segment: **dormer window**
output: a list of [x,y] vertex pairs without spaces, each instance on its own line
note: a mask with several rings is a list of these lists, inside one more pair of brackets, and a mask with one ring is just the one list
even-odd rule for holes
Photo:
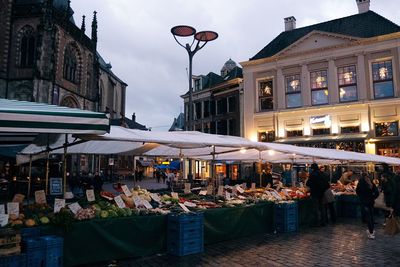
[[194,79],[194,90],[196,91],[201,90],[201,79],[197,78],[199,79]]

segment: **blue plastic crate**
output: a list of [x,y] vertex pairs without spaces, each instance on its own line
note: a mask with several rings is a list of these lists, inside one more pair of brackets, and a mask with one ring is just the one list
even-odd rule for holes
[[21,228],[20,233],[22,240],[24,240],[28,238],[35,238],[40,236],[40,227],[30,227],[28,228]]
[[45,265],[43,266],[50,267],[62,267],[63,265],[63,238],[55,236],[44,236],[40,238],[45,241],[46,252]]
[[179,223],[185,223],[189,224],[199,222],[203,222],[204,215],[202,214],[204,213],[185,213],[181,214],[169,214],[168,217],[168,222]]
[[25,254],[18,254],[20,255],[5,256],[1,256],[0,259],[0,267],[20,267],[27,266],[27,261],[26,263],[27,258]]
[[45,242],[43,239],[39,238],[26,238],[22,243],[22,248],[25,253],[26,253],[27,259],[27,266],[32,267],[43,267],[45,263],[46,253],[46,247]]
[[275,228],[277,232],[283,233],[294,232],[298,231],[298,223],[296,222],[291,222],[287,223],[279,223],[275,225]]
[[201,253],[204,251],[204,245],[203,238],[199,238],[197,239],[192,239],[184,242],[176,240],[171,240],[167,242],[167,252],[170,254],[178,256],[185,256],[185,255]]
[[274,225],[277,232],[294,232],[298,230],[298,207],[297,202],[291,202],[289,203],[279,203],[274,206]]
[[187,229],[183,231],[180,231],[173,227],[169,227],[169,228],[167,231],[167,240],[174,239],[187,240],[193,238],[198,238],[202,237],[204,233],[203,228],[204,227],[199,228]]

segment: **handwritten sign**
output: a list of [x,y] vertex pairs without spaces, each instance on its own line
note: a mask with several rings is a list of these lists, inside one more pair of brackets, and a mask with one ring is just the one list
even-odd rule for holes
[[0,214],[5,214],[5,205],[4,204],[0,204]]
[[207,195],[212,195],[213,193],[213,186],[212,185],[208,185],[207,188]]
[[194,203],[187,201],[186,200],[183,204],[188,207],[195,207],[198,206]]
[[242,183],[241,187],[245,190],[247,189],[247,187],[246,183]]
[[46,198],[45,191],[43,190],[37,190],[39,191],[35,191],[35,203],[40,204],[46,204],[47,202],[46,203]]
[[223,186],[219,186],[218,189],[217,195],[219,196],[223,196],[224,194],[224,187]]
[[153,209],[152,205],[150,204],[148,200],[142,200],[142,203],[146,209]]
[[159,203],[161,202],[161,200],[159,196],[155,193],[150,193],[150,197],[155,201]]
[[180,203],[178,203],[181,208],[186,212],[190,212],[190,211],[184,204]]
[[119,208],[124,208],[126,207],[125,203],[120,195],[119,195],[115,197],[114,198],[114,199],[116,203]]
[[82,209],[82,208],[79,204],[78,202],[75,202],[69,205],[68,206],[69,209],[75,214],[77,214],[78,211]]
[[65,199],[63,199],[55,198],[54,203],[54,213],[58,213],[61,209],[65,207]]
[[240,186],[236,186],[236,189],[239,193],[243,194],[244,193],[244,189]]
[[137,208],[142,205],[142,199],[137,195],[133,195],[133,200],[136,208]]
[[11,215],[13,214],[17,216],[19,216],[19,203],[17,202],[8,202],[7,205],[7,214]]
[[178,193],[174,192],[171,192],[171,197],[174,199],[179,199]]
[[185,194],[189,194],[191,192],[190,187],[191,189],[191,184],[189,183],[185,183],[184,186],[184,192]]
[[87,191],[86,189],[86,194],[87,200],[88,202],[92,202],[95,201],[95,197],[94,190],[92,189],[88,189]]
[[23,203],[23,201],[25,197],[25,195],[21,194],[15,194],[12,201],[13,202]]
[[127,185],[122,185],[121,188],[124,194],[129,197],[133,195],[132,194],[130,190],[129,190]]
[[201,190],[199,193],[199,195],[207,195],[207,190]]
[[9,215],[7,214],[0,214],[0,226],[3,227],[8,224],[9,219]]
[[226,200],[231,200],[231,194],[229,192],[225,192],[225,196]]
[[255,183],[251,183],[251,190],[255,190],[256,188],[256,184]]

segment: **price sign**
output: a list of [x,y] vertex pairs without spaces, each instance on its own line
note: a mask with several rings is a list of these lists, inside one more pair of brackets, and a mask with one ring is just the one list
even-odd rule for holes
[[181,208],[186,212],[190,212],[190,211],[184,204],[180,203],[178,203]]
[[247,189],[247,187],[246,183],[242,183],[241,187],[245,190]]
[[35,202],[38,204],[46,204],[47,202],[46,203],[46,198],[45,191],[43,190],[37,190],[39,191],[35,191]]
[[69,209],[75,214],[77,214],[78,211],[82,209],[82,208],[79,204],[78,202],[75,202],[69,205],[68,206]]
[[251,183],[251,190],[255,190],[256,188],[256,184],[255,183]]
[[7,214],[11,215],[12,214],[17,215],[15,216],[19,216],[19,203],[17,202],[8,202],[7,205]]
[[189,183],[185,183],[184,186],[184,192],[185,194],[189,194],[191,192],[190,187],[191,189],[191,184]]
[[134,194],[133,199],[134,203],[136,208],[137,208],[142,205],[142,200],[139,196],[135,195]]
[[54,213],[58,213],[61,209],[65,207],[65,199],[61,199],[55,198],[54,203]]
[[7,214],[0,214],[0,226],[3,227],[8,224],[9,219],[9,215]]
[[159,203],[161,202],[161,200],[159,196],[155,193],[150,193],[150,197],[155,201]]
[[207,190],[201,190],[199,193],[199,195],[207,195]]
[[223,196],[224,194],[224,187],[223,186],[219,186],[218,189],[217,195],[219,196]]
[[231,194],[229,192],[225,192],[225,196],[226,200],[231,200]]
[[188,207],[195,207],[198,206],[194,203],[187,201],[186,200],[183,204]]
[[132,194],[130,190],[129,190],[127,185],[122,185],[121,188],[124,194],[129,197],[133,195]]
[[304,187],[304,186],[303,182],[300,182],[299,185],[300,187]]
[[86,190],[86,195],[88,202],[92,202],[95,201],[95,197],[94,190],[92,189],[88,189],[90,190]]
[[171,192],[171,197],[174,199],[179,199],[178,193],[174,192]]
[[236,189],[238,188],[234,187],[232,189],[232,195],[237,195],[238,190]]
[[5,205],[4,204],[0,204],[0,214],[5,214]]
[[24,195],[20,194],[15,194],[12,201],[13,202],[23,203],[23,201],[25,197]]
[[212,195],[213,193],[213,186],[212,185],[208,185],[207,188],[207,195]]
[[240,186],[236,186],[236,189],[239,193],[243,194],[244,193],[244,189]]
[[119,208],[124,208],[126,207],[125,203],[120,195],[115,197],[114,198],[114,199],[116,203]]
[[148,202],[150,201],[144,200],[142,200],[142,203],[146,209],[153,209],[152,205]]

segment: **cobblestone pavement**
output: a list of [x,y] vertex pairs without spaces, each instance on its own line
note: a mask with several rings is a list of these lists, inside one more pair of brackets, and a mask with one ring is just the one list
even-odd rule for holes
[[268,234],[243,238],[205,246],[205,253],[179,258],[163,254],[150,257],[101,264],[92,266],[115,266],[119,267],[138,266],[227,266],[233,267],[238,266],[344,266],[400,266],[400,235],[392,236],[384,235],[381,221],[377,226],[376,240],[368,240],[366,234],[366,227],[356,220],[348,219],[337,224],[324,227],[306,228],[297,233],[275,234]]

